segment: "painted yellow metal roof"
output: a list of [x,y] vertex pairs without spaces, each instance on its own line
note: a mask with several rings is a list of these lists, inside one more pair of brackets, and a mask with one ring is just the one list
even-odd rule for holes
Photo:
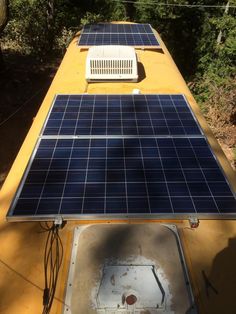
[[[198,106],[159,35],[155,33],[161,45],[161,49],[153,50],[136,49],[138,60],[142,65],[140,80],[136,83],[123,82],[87,83],[85,79],[85,63],[87,50],[81,50],[77,45],[77,38],[74,39],[68,48],[63,60],[46,96],[0,192],[0,313],[9,314],[42,313],[42,297],[44,285],[43,268],[43,253],[46,237],[45,233],[39,233],[40,229],[37,223],[7,223],[5,217],[19,184],[37,140],[40,131],[56,94],[76,94],[80,93],[101,94],[130,94],[134,89],[138,89],[143,93],[180,93],[186,96],[190,104],[234,190],[236,191],[236,176],[228,161],[201,114]],[[235,252],[236,221],[208,221],[200,221],[199,229],[190,230],[186,221],[177,222],[183,241],[188,264],[191,271],[191,278],[194,286],[194,290],[202,313],[235,313],[236,305],[233,295],[236,284],[236,272],[232,262],[236,260]],[[65,252],[62,269],[60,275],[54,303],[51,313],[60,313],[62,309],[71,247],[72,231],[77,222],[69,222],[62,232],[62,236]],[[203,269],[218,283],[220,292],[222,288],[222,295],[212,295],[207,299],[201,273]],[[119,223],[144,223],[147,221],[136,221],[126,220]],[[217,271],[225,274],[228,286],[226,286],[223,276],[217,276]],[[226,300],[228,309],[225,311]],[[227,273],[230,269],[232,276]]]

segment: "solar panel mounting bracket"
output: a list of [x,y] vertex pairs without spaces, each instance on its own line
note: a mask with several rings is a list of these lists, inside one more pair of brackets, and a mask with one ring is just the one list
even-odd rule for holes
[[189,221],[190,227],[194,229],[197,228],[198,228],[199,224],[199,219],[196,217],[189,217]]
[[62,216],[56,216],[55,220],[54,221],[54,225],[60,227],[58,228],[63,228],[65,223],[65,220],[64,222]]

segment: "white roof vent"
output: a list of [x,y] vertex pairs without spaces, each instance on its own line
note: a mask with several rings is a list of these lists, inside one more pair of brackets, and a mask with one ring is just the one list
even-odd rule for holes
[[89,49],[86,62],[86,80],[89,81],[102,80],[100,81],[109,80],[127,80],[131,81],[136,82],[138,78],[137,67],[137,60],[135,50],[133,47],[116,45],[111,45],[107,46],[94,46]]

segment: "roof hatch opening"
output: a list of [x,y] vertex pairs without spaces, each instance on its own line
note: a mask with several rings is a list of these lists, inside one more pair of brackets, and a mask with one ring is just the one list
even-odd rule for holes
[[108,46],[94,46],[89,48],[86,62],[86,80],[88,81],[127,80],[133,82],[137,82],[138,78],[137,63],[137,59],[134,47],[115,45],[110,45]]
[[106,265],[104,268],[100,287],[97,296],[97,312],[103,314],[105,309],[107,309],[107,313],[119,313],[118,308],[123,314],[132,313],[146,313],[148,309],[151,313],[155,314],[162,309],[165,313],[165,291],[160,281],[153,265]]

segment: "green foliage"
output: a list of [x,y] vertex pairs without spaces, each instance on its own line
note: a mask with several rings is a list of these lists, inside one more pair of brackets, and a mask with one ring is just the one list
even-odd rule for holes
[[14,41],[21,47],[23,52],[27,53],[31,53],[35,55],[43,55],[47,48],[48,43],[47,38],[48,34],[46,31],[45,25],[47,24],[46,13],[46,9],[45,1],[41,0],[16,0],[10,2],[10,20],[5,30],[6,35],[7,39]]
[[[47,57],[50,53],[63,51],[74,34],[83,24],[119,20],[128,20],[131,16],[135,22],[149,23],[160,32],[174,59],[186,79],[194,81],[194,91],[201,101],[205,101],[212,93],[210,86],[213,81],[218,87],[226,83],[228,78],[232,76],[235,66],[236,44],[236,22],[234,9],[229,9],[228,14],[224,14],[224,10],[218,8],[212,9],[175,7],[171,6],[163,6],[159,4],[167,4],[166,0],[153,1],[147,0],[138,0],[133,4],[110,0],[56,0],[11,0],[10,5],[10,20],[4,32],[4,39],[8,47],[18,47],[23,53],[34,54],[40,58]],[[201,0],[197,1],[191,0],[172,0],[178,4],[203,4],[222,5],[222,1],[216,0]],[[55,9],[52,18],[53,24],[48,26],[48,2],[54,2]],[[217,37],[221,30],[222,34],[221,44],[217,44]],[[229,4],[236,5],[236,0],[231,0]]]
[[[160,5],[163,4],[167,4],[165,0],[163,0],[153,3],[148,0],[137,0],[135,5],[137,13],[136,17],[136,21],[151,23],[153,27],[157,29],[165,42],[181,72],[185,77],[187,79],[195,74],[196,66],[198,58],[198,53],[196,49],[200,31],[201,31],[203,10],[179,7]],[[190,4],[194,1],[179,0],[174,2],[180,4]],[[198,3],[202,1],[198,1]]]
[[[169,6],[171,7],[165,6],[160,5],[168,3],[164,0],[159,0],[157,5],[157,1],[143,0],[137,0],[135,4],[137,15],[137,19],[141,21],[141,22],[145,22],[150,21],[154,27],[158,26],[158,23],[163,20],[170,20],[178,18],[182,16],[183,10],[182,8]],[[177,4],[184,4],[187,2],[184,0],[179,0]]]
[[[214,91],[211,87],[212,84],[219,87],[224,85],[231,80],[235,74],[236,36],[236,21],[234,15],[234,10],[230,10],[228,14],[223,14],[216,16],[210,16],[205,13],[205,19],[202,28],[201,36],[198,42],[197,50],[198,52],[198,64],[195,77],[195,82],[196,82],[194,90],[195,94],[198,95],[198,100],[203,102],[213,95]],[[217,39],[220,31],[222,35],[221,42],[217,44]]]
[[[32,54],[40,58],[48,57],[48,55],[56,51],[64,51],[65,46],[69,43],[65,37],[68,33],[68,38],[71,39],[71,35],[83,25],[87,23],[95,23],[103,21],[122,20],[127,20],[125,6],[120,2],[114,2],[110,0],[103,1],[99,0],[83,0],[79,2],[75,0],[19,0],[12,0],[10,3],[10,20],[4,33],[4,41],[8,48],[15,46],[23,53]],[[48,16],[48,12],[49,2],[54,3],[54,11],[51,17],[54,25],[49,25]]]
[[[85,24],[103,22],[128,20],[138,22],[149,23],[160,33],[185,79],[191,82],[192,91],[195,95],[202,110],[212,127],[222,137],[228,138],[231,147],[236,143],[230,143],[231,139],[236,137],[234,132],[236,123],[235,84],[236,28],[235,9],[231,8],[224,14],[224,8],[193,8],[166,6],[168,0],[138,0],[134,3],[124,2],[116,0],[10,0],[10,19],[3,33],[3,47],[10,49],[17,50],[25,54],[31,54],[40,59],[47,58],[53,53],[63,53],[76,32]],[[207,5],[226,5],[228,0],[173,0],[168,3]],[[230,5],[236,6],[236,0],[230,0]],[[50,11],[51,4],[55,9]]]
[[103,16],[99,14],[94,14],[90,12],[86,12],[86,14],[82,17],[80,22],[82,26],[83,25],[97,23],[102,21],[103,20]]
[[61,31],[61,33],[59,33],[55,41],[55,50],[64,53],[66,49],[72,40],[74,36],[75,35],[73,30],[72,29],[68,29],[65,27],[63,27]]
[[81,24],[84,25],[88,23],[93,23],[109,21],[120,21],[125,20],[127,19],[126,14],[125,5],[121,2],[115,2],[111,0],[102,1],[98,0],[94,1],[92,6],[90,6],[90,11],[86,11],[84,15],[82,16],[81,20]]

